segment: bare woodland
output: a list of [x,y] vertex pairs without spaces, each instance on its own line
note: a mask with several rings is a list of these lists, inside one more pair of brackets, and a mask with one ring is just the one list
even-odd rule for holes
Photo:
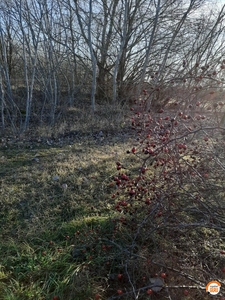
[[88,0],[2,0],[0,6],[0,132],[10,129],[15,133],[26,131],[32,124],[54,124],[61,112],[68,108],[88,103],[94,113],[97,103],[115,106],[127,103],[132,99],[139,96],[143,89],[150,91],[152,106],[165,105],[169,100],[168,96],[186,102],[191,101],[192,90],[208,91],[213,89],[222,94],[224,85],[223,76],[225,65],[225,5],[222,6],[220,1],[202,0]]

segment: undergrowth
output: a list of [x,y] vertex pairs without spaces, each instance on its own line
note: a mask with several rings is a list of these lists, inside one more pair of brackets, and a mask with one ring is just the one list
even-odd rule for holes
[[[101,299],[212,299],[205,291],[206,284],[215,278],[222,284],[221,293],[213,299],[223,299],[225,272],[224,204],[223,175],[215,167],[216,157],[221,162],[223,157],[221,143],[217,143],[213,136],[194,135],[194,140],[184,143],[183,138],[190,138],[189,133],[174,143],[164,145],[163,136],[160,132],[171,120],[161,114],[156,114],[148,127],[141,112],[136,110],[130,126],[127,119],[127,112],[118,119],[118,111],[108,119],[108,111],[90,119],[80,119],[70,111],[68,116],[53,129],[41,128],[26,135],[3,137],[0,151],[1,168],[0,173],[1,186],[0,210],[0,299],[21,300],[35,299],[39,300],[62,299],[72,300]],[[203,158],[211,153],[216,145],[219,154],[210,161]],[[191,146],[190,152],[183,144],[198,143]],[[152,132],[146,137],[146,128],[151,128]],[[182,130],[188,128],[186,122]],[[170,126],[169,131],[172,137],[172,130]],[[207,215],[207,209],[212,213]]]

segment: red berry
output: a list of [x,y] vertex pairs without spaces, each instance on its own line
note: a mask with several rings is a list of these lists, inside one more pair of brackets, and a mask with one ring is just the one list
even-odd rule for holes
[[221,254],[225,254],[225,251],[221,250],[220,253]]
[[118,279],[122,279],[123,275],[121,274],[119,274],[117,275]]
[[120,296],[123,292],[121,289],[118,289],[117,292]]
[[184,296],[188,296],[189,292],[188,290],[184,290],[183,292]]
[[57,296],[53,296],[52,300],[58,300],[61,299]]
[[166,273],[162,273],[159,275],[163,278],[166,278],[167,274],[166,276]]
[[149,198],[148,197],[145,201],[145,204],[149,205],[151,202]]
[[96,294],[95,297],[96,300],[100,299],[100,295],[98,294]]
[[153,290],[151,289],[149,289],[145,292],[149,295],[151,295],[153,292]]
[[141,169],[141,173],[144,174],[145,174],[145,173],[147,170],[147,168],[143,167]]
[[133,152],[131,153],[135,153],[136,152],[136,148],[134,146],[131,151]]
[[133,196],[135,194],[135,190],[130,190],[129,193],[130,196]]
[[225,274],[225,266],[222,270],[222,272],[224,272]]
[[162,212],[160,210],[157,215],[157,217],[161,217],[162,216]]

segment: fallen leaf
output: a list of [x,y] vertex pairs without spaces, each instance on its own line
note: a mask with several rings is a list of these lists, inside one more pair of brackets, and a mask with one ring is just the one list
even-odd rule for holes
[[159,291],[163,288],[164,284],[164,282],[162,278],[156,277],[154,278],[150,278],[150,281],[153,286],[151,288],[154,292],[158,292]]

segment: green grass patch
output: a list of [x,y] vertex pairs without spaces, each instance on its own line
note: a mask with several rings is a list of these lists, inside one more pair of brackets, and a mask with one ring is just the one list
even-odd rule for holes
[[[117,138],[111,143],[100,143],[93,138],[88,137],[71,145],[66,144],[62,146],[53,145],[51,146],[38,143],[31,143],[31,148],[16,144],[9,147],[1,147],[0,152],[1,164],[0,179],[1,199],[0,224],[1,222],[0,242],[0,299],[22,299],[51,299],[55,294],[62,299],[91,299],[96,291],[103,288],[102,283],[107,275],[105,271],[99,276],[108,257],[103,252],[102,247],[105,242],[102,237],[107,238],[112,234],[113,226],[111,219],[111,206],[106,204],[114,187],[109,186],[116,171],[115,162],[118,158],[123,160],[124,150],[127,146],[126,142],[121,141]],[[86,249],[84,254],[73,257],[73,251],[82,246]],[[85,236],[91,231],[95,233],[90,237]],[[88,258],[93,255],[93,259]],[[78,236],[77,232],[81,232]]]
[[[219,253],[225,249],[223,230],[220,232],[213,228],[199,227],[181,227],[182,223],[188,224],[199,221],[202,217],[201,205],[193,207],[190,197],[189,190],[191,181],[188,171],[184,177],[184,185],[179,187],[174,194],[172,204],[168,201],[161,201],[162,217],[156,217],[157,210],[150,213],[145,224],[146,205],[139,196],[147,186],[143,180],[135,181],[140,172],[140,162],[135,155],[125,153],[134,146],[128,136],[117,134],[102,137],[86,134],[81,135],[60,140],[51,138],[40,141],[36,140],[4,144],[0,149],[1,168],[0,173],[0,206],[0,300],[32,300],[49,300],[56,296],[60,299],[75,300],[92,300],[98,292],[102,299],[118,299],[117,289],[122,289],[126,294],[121,299],[131,299],[133,286],[137,290],[146,286],[146,278],[156,278],[156,273],[167,272],[169,280],[164,282],[173,285],[193,285],[193,278],[199,278],[202,282],[209,280],[214,276],[222,282],[221,270],[225,264],[224,256]],[[129,198],[128,190],[132,188],[137,190],[136,198],[131,198],[127,207],[137,206],[137,214],[123,214],[115,213],[115,202]],[[121,173],[125,173],[132,179],[124,189],[122,184],[118,191],[114,177],[118,175],[116,161],[122,165]],[[166,196],[173,190],[176,181],[168,183],[169,189],[159,179],[154,186]],[[156,176],[162,174],[164,166],[154,169],[154,161],[145,174],[149,182]],[[187,299],[208,299],[206,293],[197,289]],[[151,299],[168,299],[167,291],[163,290],[161,294],[154,294]],[[182,288],[178,292],[172,290],[171,295],[172,299],[183,299]],[[150,299],[143,290],[140,294],[139,300]],[[182,167],[190,157],[184,155],[180,163]],[[122,273],[123,278],[120,282],[117,276]],[[221,189],[223,178],[217,183]],[[96,124],[96,130],[102,128]],[[121,193],[112,197],[117,191]],[[185,277],[183,270],[189,275]],[[224,196],[220,190],[220,197]],[[219,211],[218,217],[222,218]],[[198,183],[198,179],[193,179]]]

